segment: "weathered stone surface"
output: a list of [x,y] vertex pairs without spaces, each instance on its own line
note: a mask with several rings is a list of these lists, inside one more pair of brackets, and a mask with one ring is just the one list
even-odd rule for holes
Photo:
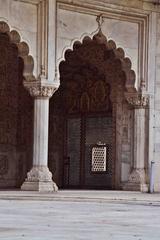
[[[82,42],[86,44],[93,36],[96,41],[104,44],[108,55],[111,50],[116,60],[116,67],[113,74],[109,73],[113,62],[103,66],[107,56],[97,55],[100,51],[93,48],[92,54],[88,55],[88,47],[85,52],[92,61],[90,65],[95,66],[99,60],[99,70],[103,68],[108,74],[108,83],[112,80],[117,89],[110,94],[99,74],[97,82],[94,87],[89,84],[96,74],[91,67],[91,73],[84,85],[75,86],[72,82],[73,99],[70,99],[72,103],[72,108],[77,107],[82,110],[91,108],[97,111],[109,106],[110,96],[113,104],[113,116],[116,132],[114,138],[116,143],[113,152],[117,174],[115,176],[123,182],[130,181],[134,182],[134,178],[128,176],[133,162],[136,169],[145,168],[148,175],[151,160],[156,161],[156,171],[155,178],[156,190],[160,189],[159,165],[160,137],[159,131],[160,125],[160,55],[160,7],[149,0],[142,1],[114,0],[95,1],[87,0],[62,0],[58,2],[56,10],[55,1],[25,0],[14,1],[8,0],[0,0],[0,31],[8,33],[9,39],[4,43],[0,43],[0,129],[0,186],[15,186],[24,180],[25,173],[31,167],[33,123],[33,105],[25,91],[19,85],[19,80],[23,78],[22,73],[26,81],[24,85],[28,88],[31,95],[37,99],[35,104],[36,113],[34,117],[35,126],[34,137],[34,165],[47,165],[48,151],[48,100],[58,88],[58,80],[53,85],[53,81],[63,77],[59,70],[59,63],[74,53],[65,49],[76,49],[80,48]],[[50,164],[58,179],[62,184],[63,172],[63,158],[66,157],[63,151],[64,131],[62,113],[60,118],[56,116],[50,117],[55,133],[55,137],[49,136],[60,146],[49,147]],[[129,92],[128,96],[124,98],[121,84],[116,81],[120,77],[119,66],[123,69],[125,86]],[[33,169],[28,175],[30,183],[37,178],[37,184],[35,188],[40,189],[38,182],[42,171]],[[146,109],[144,122],[140,124],[141,119],[134,120],[133,108],[142,110]],[[97,33],[97,27],[96,16],[97,12],[103,14],[104,22],[101,28],[103,34]],[[132,93],[135,78],[138,93],[143,82],[143,92],[137,95]],[[14,49],[13,54],[6,55],[6,43],[9,50]],[[57,107],[59,113],[63,111],[61,103]],[[18,61],[25,65],[23,70],[19,65]],[[71,67],[65,75],[70,77]],[[86,62],[80,61],[81,65],[86,66]],[[84,66],[78,72],[83,73]],[[75,75],[76,83],[79,76]],[[81,88],[81,95],[77,94]],[[47,172],[43,174],[51,177]],[[135,72],[127,70],[132,68]],[[63,153],[59,158],[59,152]],[[130,105],[126,104],[126,99]]]
[[[60,192],[56,194],[47,194],[28,193],[18,194],[14,191],[10,195],[5,192],[0,193],[0,198],[6,198],[0,201],[0,213],[1,223],[0,230],[1,232],[0,239],[11,240],[17,240],[17,238],[26,240],[30,239],[35,240],[54,240],[72,240],[76,239],[95,240],[99,239],[104,240],[108,239],[121,240],[131,240],[135,239],[150,240],[159,240],[160,232],[159,224],[160,220],[159,207],[159,195],[153,194],[154,195],[137,193],[118,192],[78,191]],[[11,200],[14,195],[15,198]],[[17,195],[18,200],[15,199]],[[116,198],[118,202],[115,201]]]

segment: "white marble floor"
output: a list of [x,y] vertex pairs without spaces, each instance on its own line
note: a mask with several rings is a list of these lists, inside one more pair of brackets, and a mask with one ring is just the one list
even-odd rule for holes
[[96,201],[75,201],[71,199],[62,201],[52,200],[4,200],[0,200],[0,239],[5,240],[160,240],[160,205],[156,204],[152,205],[148,203],[141,203],[125,202],[127,203]]

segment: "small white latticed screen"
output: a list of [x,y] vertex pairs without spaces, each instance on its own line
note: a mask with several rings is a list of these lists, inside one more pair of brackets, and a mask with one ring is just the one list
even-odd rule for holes
[[96,146],[98,147],[93,147],[92,150],[92,162],[91,171],[94,172],[103,172],[107,170],[106,167],[106,146]]

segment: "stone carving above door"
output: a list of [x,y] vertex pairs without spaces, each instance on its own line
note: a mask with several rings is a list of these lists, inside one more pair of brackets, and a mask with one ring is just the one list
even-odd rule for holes
[[[64,96],[65,101],[68,114],[69,113],[84,113],[91,112],[104,111],[111,112],[110,90],[110,84],[106,83],[104,75],[100,75],[97,70],[95,66],[93,69],[93,67],[89,65],[85,67],[81,67],[81,66],[76,69],[76,73],[72,76],[73,77],[66,80],[65,78],[66,83],[64,83],[65,93],[66,91],[66,96]],[[63,88],[63,83],[62,86]]]

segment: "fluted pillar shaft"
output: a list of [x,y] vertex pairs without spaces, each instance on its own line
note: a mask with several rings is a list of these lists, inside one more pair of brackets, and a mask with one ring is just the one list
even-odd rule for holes
[[44,98],[46,99],[40,98],[35,98],[34,101],[34,142],[33,161],[33,166],[47,166],[48,152],[48,124],[49,106],[49,98]]
[[146,136],[145,127],[146,126],[145,121],[145,109],[143,108],[135,108],[134,111],[134,158],[133,167],[136,169],[144,169],[145,167],[144,159],[145,159],[146,140]]
[[51,191],[55,191],[58,189],[55,183],[53,182],[52,177],[52,173],[49,171],[48,166],[48,133],[49,111],[49,99],[56,90],[57,88],[53,86],[46,86],[48,85],[43,86],[39,85],[38,82],[33,85],[30,84],[26,86],[30,93],[34,98],[34,136],[33,159],[33,166],[31,170],[27,173],[27,177],[21,188],[23,190],[27,190],[42,191],[46,192]]

